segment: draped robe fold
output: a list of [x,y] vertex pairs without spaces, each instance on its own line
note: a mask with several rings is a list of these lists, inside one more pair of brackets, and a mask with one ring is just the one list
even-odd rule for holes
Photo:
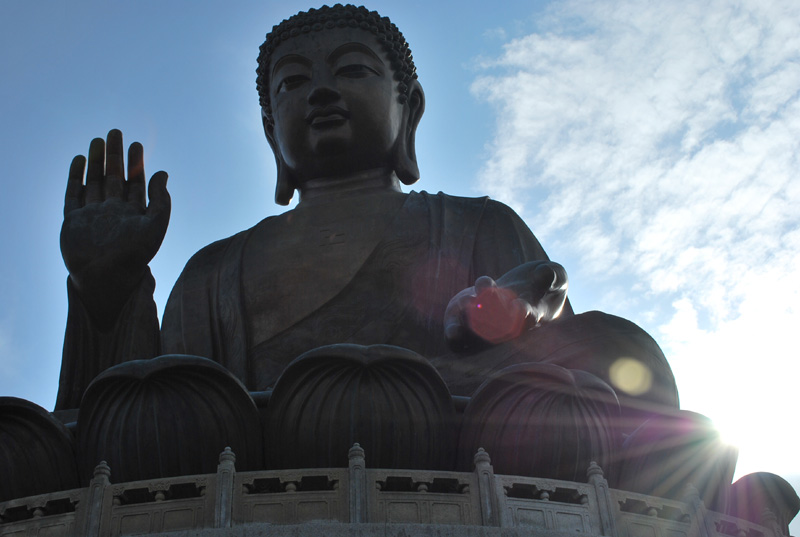
[[609,383],[609,365],[622,355],[638,357],[652,373],[654,381],[650,392],[634,397],[621,396],[637,416],[649,413],[651,405],[678,408],[677,390],[670,367],[654,340],[630,321],[597,312],[574,316],[568,302],[560,320],[525,333],[517,340],[473,354],[456,354],[448,351],[443,334],[443,314],[450,299],[484,274],[496,279],[520,264],[548,259],[539,242],[515,212],[503,204],[484,198],[467,198],[411,192],[368,257],[350,280],[314,311],[281,330],[255,340],[244,295],[243,259],[258,226],[270,226],[271,216],[250,229],[201,249],[187,264],[172,291],[164,315],[159,342],[152,295],[152,277],[148,275],[124,309],[111,332],[99,335],[77,297],[70,293],[70,306],[57,409],[76,408],[89,381],[103,370],[130,359],[149,358],[160,354],[189,354],[213,359],[227,368],[253,392],[271,388],[287,365],[304,352],[330,343],[391,344],[412,350],[430,359],[455,395],[469,395],[492,372],[511,364],[529,361],[547,362],[591,372]]
[[[477,276],[486,275],[496,278],[525,262],[547,259],[545,252],[528,228],[510,208],[486,198],[463,198],[412,192],[370,255],[351,280],[316,311],[263,341],[252,341],[248,333],[247,314],[242,296],[242,260],[254,228],[214,244],[200,251],[189,263],[174,288],[166,309],[162,329],[162,351],[212,357],[240,377],[251,390],[262,390],[272,385],[288,363],[307,350],[332,343],[389,344],[411,349],[427,357],[447,353],[442,327],[443,314],[449,300],[461,290],[472,285]],[[269,225],[268,219],[258,225]]]

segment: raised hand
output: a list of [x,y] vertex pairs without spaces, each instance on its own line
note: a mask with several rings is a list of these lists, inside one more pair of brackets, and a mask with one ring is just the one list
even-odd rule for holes
[[125,178],[122,133],[115,129],[108,132],[107,143],[99,137],[91,141],[88,157],[88,167],[84,181],[85,158],[79,155],[74,158],[70,167],[65,199],[64,216],[60,239],[62,255],[73,283],[85,304],[96,317],[114,317],[146,273],[147,265],[157,252],[164,238],[169,220],[171,202],[166,188],[167,172],[159,171],[151,177],[147,191],[151,203],[146,204],[143,147],[138,143],[131,144],[128,154],[128,179]]
[[567,294],[567,275],[561,265],[548,261],[538,261],[524,264],[508,272],[496,281],[486,275],[477,279],[474,286],[463,290],[450,300],[444,315],[445,338],[453,350],[473,349],[497,344],[517,338],[526,330],[558,317],[565,305]]

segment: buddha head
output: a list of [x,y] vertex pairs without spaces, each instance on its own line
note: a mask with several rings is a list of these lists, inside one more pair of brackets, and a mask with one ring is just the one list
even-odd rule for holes
[[274,27],[261,47],[258,59],[257,80],[265,134],[276,158],[278,176],[275,199],[278,204],[287,205],[297,188],[302,192],[307,181],[338,181],[376,170],[385,170],[409,186],[419,178],[414,145],[415,131],[424,110],[424,95],[417,78],[411,53],[402,34],[389,19],[363,7],[337,5],[298,13]]

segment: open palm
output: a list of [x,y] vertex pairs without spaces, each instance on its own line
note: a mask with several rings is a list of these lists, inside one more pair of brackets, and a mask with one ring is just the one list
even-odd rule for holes
[[122,134],[118,129],[108,132],[107,143],[99,137],[91,141],[85,178],[86,158],[76,155],[71,164],[65,198],[64,217],[61,233],[61,251],[73,284],[88,302],[106,302],[110,305],[126,300],[146,272],[147,265],[157,252],[164,238],[169,220],[171,202],[166,188],[167,174],[161,170],[152,176],[148,190],[150,204],[146,205],[143,149],[140,143],[132,143],[128,153],[128,179],[125,179]]

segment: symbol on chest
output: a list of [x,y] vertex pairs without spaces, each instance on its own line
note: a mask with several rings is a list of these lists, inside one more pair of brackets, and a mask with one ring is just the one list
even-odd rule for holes
[[344,244],[346,241],[346,234],[343,232],[338,232],[333,230],[329,228],[321,228],[320,231],[320,241],[319,246],[328,246]]

